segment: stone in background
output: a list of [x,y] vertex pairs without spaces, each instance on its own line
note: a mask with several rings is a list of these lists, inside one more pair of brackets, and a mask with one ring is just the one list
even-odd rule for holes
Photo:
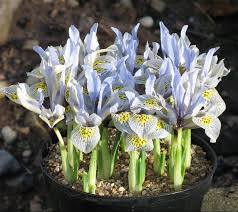
[[0,0],[0,27],[1,31],[0,36],[0,45],[4,44],[8,41],[9,37],[9,33],[10,31],[13,18],[15,12],[20,5],[22,1],[23,0]]

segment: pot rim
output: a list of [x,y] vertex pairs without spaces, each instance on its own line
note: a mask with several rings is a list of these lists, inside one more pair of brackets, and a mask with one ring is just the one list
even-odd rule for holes
[[[183,189],[180,191],[168,192],[160,193],[159,195],[147,196],[138,196],[124,197],[104,196],[99,196],[101,195],[87,193],[83,191],[80,191],[73,189],[69,186],[65,185],[57,180],[51,175],[49,173],[43,165],[43,151],[46,147],[45,143],[40,151],[40,167],[43,173],[49,178],[56,184],[60,187],[62,187],[72,192],[69,196],[74,197],[82,196],[83,195],[89,197],[87,198],[97,199],[99,198],[105,200],[119,200],[126,201],[141,200],[167,197],[168,196],[181,195],[185,193],[190,193],[197,189],[199,187],[206,183],[209,179],[213,177],[214,174],[217,167],[217,157],[215,152],[212,148],[207,142],[207,141],[199,136],[195,134],[191,136],[202,143],[202,146],[201,146],[206,153],[210,152],[211,159],[210,159],[212,163],[212,168],[210,172],[208,173],[206,177],[185,189]],[[73,194],[74,191],[77,194]]]

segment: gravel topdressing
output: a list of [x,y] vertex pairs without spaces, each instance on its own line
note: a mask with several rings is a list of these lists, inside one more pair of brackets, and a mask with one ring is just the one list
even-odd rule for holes
[[[96,194],[102,196],[124,197],[133,196],[129,192],[128,181],[129,155],[126,153],[121,153],[119,150],[118,159],[116,163],[114,175],[111,179],[107,180],[97,180],[96,189]],[[192,144],[192,164],[190,169],[186,171],[185,180],[184,179],[183,189],[184,189],[196,183],[205,178],[212,168],[211,162],[206,159],[206,154],[201,147]],[[174,192],[173,186],[169,179],[167,175],[167,170],[164,175],[165,176],[155,177],[153,171],[153,156],[150,152],[147,155],[147,162],[146,177],[145,181],[143,185],[143,189],[139,196],[153,196],[168,192]],[[78,182],[71,184],[67,183],[64,178],[61,167],[61,161],[58,146],[54,145],[50,147],[49,155],[44,159],[44,165],[50,174],[60,183],[70,187],[75,190],[82,191],[82,185],[80,179]],[[88,169],[90,154],[84,155],[84,159],[81,163],[79,168],[81,172],[89,170]]]

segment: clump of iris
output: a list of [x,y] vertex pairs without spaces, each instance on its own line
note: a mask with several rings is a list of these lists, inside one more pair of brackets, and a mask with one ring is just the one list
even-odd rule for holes
[[[153,167],[155,176],[169,176],[174,185],[174,190],[181,190],[186,170],[191,167],[191,130],[197,128],[203,128],[211,142],[215,142],[219,136],[221,124],[218,118],[224,111],[226,106],[216,88],[222,77],[227,75],[229,71],[224,65],[223,60],[219,61],[215,54],[218,48],[211,49],[206,53],[201,54],[196,46],[191,44],[186,34],[187,26],[182,27],[180,35],[170,33],[161,21],[160,25],[161,39],[161,52],[159,43],[146,44],[143,54],[138,51],[139,41],[137,33],[139,28],[139,23],[134,27],[131,32],[122,34],[117,28],[112,28],[116,36],[114,43],[107,48],[101,50],[97,37],[98,24],[94,24],[82,41],[79,31],[73,25],[69,29],[69,38],[64,46],[50,46],[45,50],[37,45],[34,49],[42,59],[40,65],[28,73],[28,83],[20,83],[0,90],[11,100],[36,113],[57,134],[62,163],[62,170],[66,180],[70,183],[81,181],[84,192],[96,193],[96,179],[108,180],[114,175],[115,165],[118,159],[118,149],[122,154],[129,154],[128,186],[131,193],[140,193],[143,189],[143,184],[145,180],[147,158],[149,154],[153,154]],[[85,154],[91,154],[88,170],[82,170],[80,166]],[[116,133],[113,137],[111,132]]]

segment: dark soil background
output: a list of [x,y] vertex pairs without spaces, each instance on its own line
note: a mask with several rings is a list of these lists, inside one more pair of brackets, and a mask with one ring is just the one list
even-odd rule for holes
[[[221,118],[222,122],[222,130],[219,140],[213,146],[219,156],[219,166],[214,181],[213,187],[222,187],[234,185],[238,183],[238,92],[238,8],[238,2],[234,0],[199,0],[195,1],[181,0],[123,0],[119,1],[113,0],[67,0],[23,0],[14,14],[8,41],[0,46],[0,85],[6,85],[26,81],[26,72],[32,70],[40,61],[38,55],[31,50],[33,44],[44,46],[64,44],[68,35],[68,28],[72,23],[78,27],[83,38],[94,22],[99,22],[99,30],[98,35],[101,46],[105,46],[114,41],[114,35],[109,27],[114,26],[123,31],[129,31],[142,17],[149,16],[153,19],[153,26],[141,26],[139,33],[141,50],[147,41],[159,41],[160,37],[159,26],[159,21],[163,21],[172,32],[178,32],[185,23],[189,25],[188,35],[193,44],[197,45],[203,53],[213,46],[220,46],[219,58],[225,58],[225,64],[232,70],[229,76],[225,78],[218,88],[227,104],[227,110]],[[0,101],[0,149],[4,149],[14,156],[20,167],[16,170],[0,176],[0,211],[29,211],[33,212],[52,211],[48,205],[43,179],[39,169],[39,149],[44,142],[50,139],[51,133],[48,129],[35,115],[12,103],[3,97]],[[3,129],[8,132],[7,139]],[[203,135],[203,131],[197,132]]]

